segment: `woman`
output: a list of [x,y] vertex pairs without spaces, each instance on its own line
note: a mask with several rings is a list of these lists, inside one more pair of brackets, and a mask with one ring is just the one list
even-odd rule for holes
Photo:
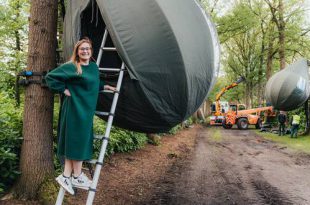
[[[92,130],[93,124],[93,119],[95,112],[100,83],[98,66],[93,62],[90,61],[93,53],[91,41],[85,38],[77,42],[74,48],[71,60],[47,74],[46,78],[46,82],[49,88],[56,92],[63,93],[65,96],[62,106],[58,131],[59,139],[57,154],[60,156],[65,158],[64,168],[64,172],[56,178],[57,182],[67,191],[71,194],[74,194],[73,186],[84,189],[88,189],[91,183],[87,176],[82,171],[82,165],[83,161],[91,159],[93,146],[93,134]],[[115,91],[115,88],[105,84],[104,89]]]

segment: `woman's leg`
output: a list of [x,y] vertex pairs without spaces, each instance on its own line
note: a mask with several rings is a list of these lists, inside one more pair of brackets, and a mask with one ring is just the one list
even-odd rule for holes
[[64,171],[63,174],[59,175],[56,179],[57,182],[67,191],[71,194],[74,195],[74,191],[72,187],[71,177],[73,165],[72,167],[72,160],[65,159]]
[[73,160],[65,159],[64,171],[63,175],[67,177],[71,177],[72,172],[73,168]]
[[73,168],[73,176],[76,177],[77,177],[81,174],[82,170],[82,165],[83,161],[78,161],[72,160]]

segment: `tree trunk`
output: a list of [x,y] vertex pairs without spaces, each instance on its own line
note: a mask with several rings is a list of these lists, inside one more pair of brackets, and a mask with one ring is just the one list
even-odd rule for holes
[[[35,84],[30,84],[25,91],[25,99],[23,133],[24,140],[22,145],[20,166],[21,176],[13,190],[18,197],[28,199],[35,198],[39,187],[46,178],[53,175],[54,171],[53,162],[52,136],[53,100],[53,94],[47,89],[43,88],[39,85]],[[55,67],[56,32],[57,20],[57,0],[32,0],[30,11],[29,34],[28,69],[34,71],[44,71]],[[32,79],[41,79],[36,76]]]
[[259,68],[258,75],[258,81],[257,94],[258,100],[257,98],[258,106],[262,106],[263,104],[264,89],[263,88],[263,71],[264,59],[265,47],[265,43],[266,33],[264,29],[264,23],[265,22],[261,21],[262,40],[261,44],[260,59],[259,65],[258,70]]
[[274,27],[273,25],[269,25],[271,26],[269,33],[268,44],[267,61],[266,59],[267,63],[266,61],[267,64],[266,69],[266,77],[267,81],[270,79],[272,70],[273,63],[274,49],[274,39],[273,35]]
[[246,82],[246,86],[244,87],[246,87],[245,92],[245,104],[248,109],[250,106],[250,94],[249,96],[250,92],[250,88],[251,89],[249,84],[250,83]]
[[285,68],[285,22],[283,16],[284,10],[283,1],[281,0],[279,0],[279,11],[278,9],[279,15],[279,22],[278,26],[279,38],[279,50],[280,68],[281,70]]
[[309,135],[310,133],[310,129],[309,114],[309,99],[305,102],[304,107],[306,120],[305,118],[306,122],[305,123],[305,129],[303,134],[301,135]]

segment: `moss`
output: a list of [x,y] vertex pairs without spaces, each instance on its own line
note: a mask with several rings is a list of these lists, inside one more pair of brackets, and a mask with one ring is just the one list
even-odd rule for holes
[[211,138],[211,140],[217,142],[221,142],[222,141],[222,137],[219,129],[216,129],[212,135]]
[[160,136],[156,134],[147,134],[148,142],[149,143],[153,145],[158,146],[161,144],[161,136]]
[[57,198],[58,193],[59,189],[59,186],[54,177],[48,177],[42,184],[38,192],[38,198],[41,204],[48,205],[54,205]]

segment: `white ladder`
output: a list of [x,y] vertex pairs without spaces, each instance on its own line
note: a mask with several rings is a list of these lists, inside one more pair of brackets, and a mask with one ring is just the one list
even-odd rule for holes
[[[103,51],[117,51],[115,47],[105,47],[108,35],[108,31],[106,28],[105,30],[96,63],[97,63],[100,71],[113,72],[119,72],[119,74],[116,87],[116,91],[103,90],[102,92],[106,93],[110,93],[114,94],[114,95],[111,107],[110,112],[104,112],[96,111],[96,115],[103,116],[108,116],[108,120],[106,128],[104,135],[94,135],[94,139],[102,140],[102,142],[99,156],[97,160],[95,159],[89,161],[86,163],[96,164],[95,170],[91,186],[89,187],[87,200],[86,205],[92,205],[95,195],[96,189],[98,182],[106,151],[110,135],[110,133],[113,121],[120,90],[122,83],[123,76],[124,74],[125,66],[124,62],[122,62],[121,68],[99,68],[102,57]],[[55,205],[61,205],[63,201],[65,193],[65,189],[61,187],[58,194],[57,200]]]

